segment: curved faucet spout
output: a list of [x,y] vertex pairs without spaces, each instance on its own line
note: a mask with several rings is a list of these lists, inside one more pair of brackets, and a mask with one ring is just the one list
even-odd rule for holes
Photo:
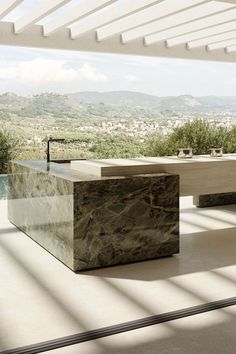
[[53,142],[58,142],[62,143],[66,141],[65,140],[64,138],[53,138],[49,137],[47,141],[47,147],[46,151],[47,159],[47,163],[49,163],[51,161],[50,156],[50,143]]

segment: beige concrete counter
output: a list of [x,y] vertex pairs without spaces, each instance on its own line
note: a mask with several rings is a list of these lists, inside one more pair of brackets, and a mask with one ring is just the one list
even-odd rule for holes
[[93,160],[75,161],[71,162],[71,168],[74,172],[78,171],[99,177],[118,176],[127,176],[141,174],[163,173],[178,174],[180,177],[180,196],[233,192],[236,192],[236,154],[226,154],[222,157],[209,157],[209,155],[199,155],[192,158],[180,159],[175,156],[163,157],[146,157],[131,159],[115,159]]

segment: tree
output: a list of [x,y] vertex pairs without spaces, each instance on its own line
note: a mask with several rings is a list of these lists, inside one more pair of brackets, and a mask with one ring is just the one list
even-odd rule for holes
[[14,159],[16,156],[17,152],[17,148],[19,144],[19,141],[9,133],[5,131],[0,129],[0,174],[4,174],[8,172],[9,164],[10,160]]
[[174,128],[173,132],[166,137],[159,137],[161,136],[154,137],[147,143],[147,147],[144,155],[151,156],[162,156],[175,155],[177,148],[184,147],[191,147],[194,154],[209,154],[209,149],[213,146],[220,146],[224,148],[224,152],[230,153],[235,151],[235,147],[236,127],[230,130],[224,127],[217,127],[204,120],[198,119],[187,123],[180,127]]

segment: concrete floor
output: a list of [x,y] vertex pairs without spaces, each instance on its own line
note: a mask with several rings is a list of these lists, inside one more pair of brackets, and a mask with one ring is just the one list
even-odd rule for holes
[[[236,267],[235,263],[236,247],[236,205],[232,206],[202,209],[197,209],[191,205],[191,198],[181,198],[181,251],[179,255],[162,259],[75,274],[7,221],[6,212],[6,202],[0,200],[0,277],[1,281],[0,302],[0,351],[36,343],[127,321],[235,296],[236,292]],[[236,352],[235,326],[236,322],[236,306],[186,318],[69,347],[51,351],[52,354],[72,353],[95,354],[137,354],[170,353],[174,352],[179,354],[206,353],[232,354]]]
[[235,325],[236,327],[236,306],[226,310],[222,310],[170,322],[165,324],[161,324],[154,326],[105,338],[98,341],[89,342],[65,348],[59,349],[44,353],[51,354],[77,354],[81,353],[86,354],[170,354],[174,353],[177,354],[232,354],[236,352]]

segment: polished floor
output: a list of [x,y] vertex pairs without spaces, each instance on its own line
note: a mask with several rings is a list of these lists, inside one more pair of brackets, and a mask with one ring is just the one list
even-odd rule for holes
[[[236,205],[202,209],[195,208],[191,203],[191,198],[181,198],[181,251],[179,255],[162,259],[96,270],[75,274],[7,221],[6,201],[0,201],[0,278],[1,282],[0,301],[0,351],[41,342],[145,317],[236,296]],[[236,305],[227,308],[165,323],[89,342],[51,351],[52,354],[72,353],[95,354],[134,354],[175,353],[179,354],[206,353],[232,354],[236,352],[235,326],[236,322]]]

